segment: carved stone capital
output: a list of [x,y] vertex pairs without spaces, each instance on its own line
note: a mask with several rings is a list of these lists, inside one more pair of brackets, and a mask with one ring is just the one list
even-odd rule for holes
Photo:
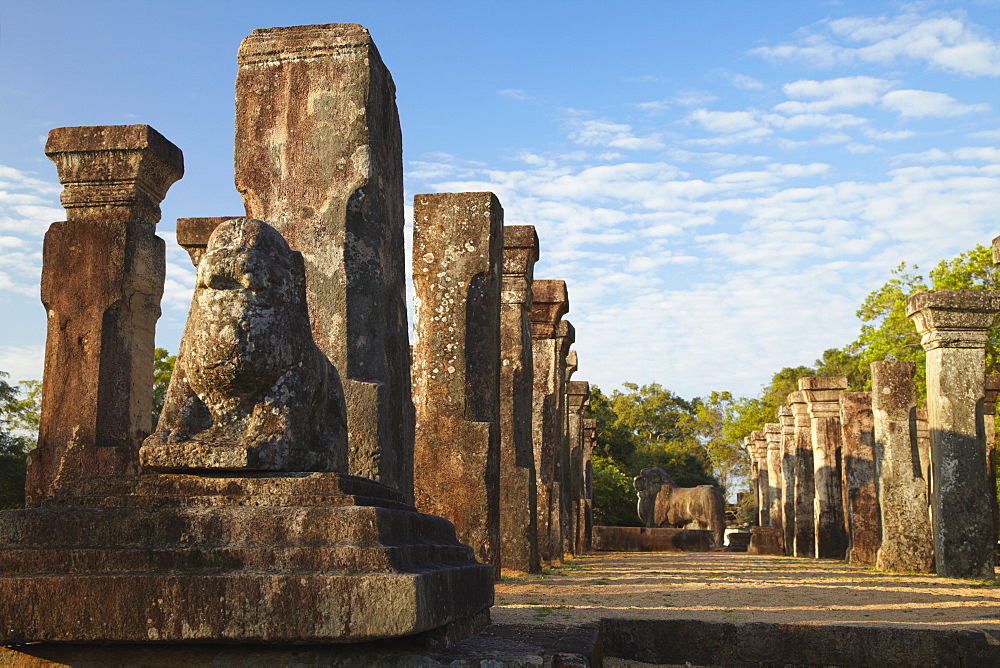
[[65,187],[60,197],[69,221],[108,222],[140,222],[156,224],[161,217],[159,205],[170,186],[183,175],[183,158],[181,150],[148,125],[90,126],[57,128],[50,131],[44,153],[56,164],[60,183]]
[[925,351],[941,348],[986,348],[986,330],[991,326],[1000,307],[1000,291],[984,290],[939,290],[917,293],[907,300],[907,316],[913,320],[921,339],[921,343]]

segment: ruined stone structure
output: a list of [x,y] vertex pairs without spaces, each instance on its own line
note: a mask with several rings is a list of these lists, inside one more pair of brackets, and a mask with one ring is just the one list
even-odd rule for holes
[[556,463],[565,440],[565,341],[572,338],[572,326],[561,319],[569,309],[568,293],[564,282],[553,280],[535,280],[532,286],[532,304],[531,319],[533,362],[533,392],[532,433],[536,473],[538,550],[542,565],[561,562],[562,539],[559,523],[560,487],[556,479]]
[[198,268],[194,297],[157,430],[140,448],[140,462],[144,467],[164,471],[202,470],[347,471],[346,415],[340,376],[313,341],[305,299],[303,260],[269,224],[240,217],[217,225]]
[[777,423],[769,423],[764,425],[764,430],[766,446],[766,459],[769,483],[769,515],[772,527],[776,528],[782,541],[784,536],[783,507],[783,477],[781,457],[781,425]]
[[580,501],[583,530],[583,545],[577,544],[577,552],[581,553],[592,550],[592,536],[594,524],[593,519],[593,482],[592,457],[593,451],[597,444],[597,424],[596,419],[583,419],[583,429],[584,433],[583,440],[583,496]]
[[792,554],[798,557],[815,557],[815,522],[813,514],[814,500],[814,475],[811,430],[811,421],[805,396],[800,390],[789,394],[787,401],[793,412],[795,452],[795,480],[796,484],[794,504],[795,522],[795,534]]
[[500,300],[503,253],[503,210],[493,193],[445,193],[414,196],[413,280],[415,295],[413,393],[416,416],[414,459],[414,502],[421,511],[445,517],[454,523],[460,541],[472,547],[480,560],[493,566],[498,577],[500,568],[500,440],[499,419],[500,393]]
[[766,435],[763,430],[754,430],[750,435],[754,456],[757,462],[758,516],[758,526],[772,526],[770,513],[771,505],[771,493],[770,472],[767,460],[767,452]]
[[783,544],[786,555],[792,555],[794,551],[795,519],[794,508],[795,486],[795,449],[794,418],[790,406],[780,406],[777,413],[781,427],[780,451],[782,478],[782,486],[781,490],[782,498]]
[[913,451],[916,434],[916,390],[912,379],[915,369],[913,361],[885,360],[871,364],[872,386],[871,393],[881,531],[881,541],[877,551],[876,566],[879,570],[898,571],[931,572],[934,564],[933,538],[928,509],[926,480],[919,475],[919,455]]
[[1000,536],[1000,506],[996,492],[997,487],[996,464],[996,431],[995,420],[997,399],[1000,394],[1000,375],[986,375],[985,380],[985,395],[983,407],[984,437],[986,443],[987,459],[987,467],[986,472],[988,489],[992,491],[991,500],[993,519],[993,528],[994,536]]
[[169,187],[183,175],[182,151],[148,125],[57,128],[50,132],[44,153],[56,163],[67,220],[52,225],[45,235],[41,295],[48,317],[42,403],[47,408],[41,417],[38,446],[29,455],[25,502],[32,508],[78,479],[96,475],[132,474],[138,471],[138,444],[149,434],[155,323],[159,316],[165,271],[165,243],[154,234],[162,201]]
[[849,563],[874,567],[880,540],[880,524],[876,483],[875,445],[871,394],[866,392],[844,392],[840,398],[842,438],[842,477],[845,525],[848,539],[847,558]]
[[996,546],[989,489],[983,472],[986,468],[986,445],[983,434],[982,409],[985,393],[984,381],[986,332],[1000,308],[1000,293],[983,290],[942,290],[915,294],[907,300],[907,315],[913,319],[927,355],[927,399],[934,479],[934,540],[936,573],[951,577],[993,578]]
[[799,379],[799,391],[803,393],[807,405],[811,427],[815,497],[814,514],[816,547],[814,555],[818,558],[842,559],[846,556],[847,539],[844,527],[843,502],[841,483],[841,451],[840,396],[847,387],[847,379],[842,377],[813,377]]
[[504,238],[500,325],[501,386],[500,393],[500,434],[501,438],[500,467],[500,556],[502,568],[514,571],[537,572],[541,569],[538,553],[536,479],[532,432],[533,361],[530,316],[532,305],[533,267],[538,258],[539,246],[534,226],[504,226]]
[[350,23],[255,30],[239,47],[236,94],[235,181],[249,216],[272,224],[305,259],[308,309],[316,343],[342,375],[347,404],[350,473],[384,482],[412,499],[413,417],[405,294],[404,226],[401,139],[393,81],[366,29]]
[[[50,318],[42,442],[34,458],[35,508],[0,513],[0,643],[341,643],[433,633],[440,641],[462,637],[488,625],[494,571],[455,538],[454,527],[444,518],[419,513],[411,504],[412,414],[402,274],[402,214],[399,139],[391,81],[366,31],[355,25],[329,25],[256,31],[241,47],[237,102],[237,181],[253,220],[199,220],[184,231],[200,279],[160,429],[148,442],[148,462],[163,472],[137,470],[139,445],[150,429],[153,328],[163,284],[163,245],[152,234],[160,198],[180,174],[181,152],[146,126],[58,129],[48,143],[68,187],[69,223],[56,223],[46,244],[43,294]],[[494,247],[493,329],[499,330],[499,240]],[[343,396],[337,389],[335,367],[345,379]],[[343,474],[345,467],[383,481]],[[73,386],[58,380],[71,371]]]
[[584,462],[584,416],[589,406],[590,398],[590,384],[585,381],[568,381],[567,386],[567,402],[569,466],[566,484],[570,519],[570,526],[566,536],[570,553],[575,555],[582,552],[581,546],[585,543],[585,522],[582,511],[581,502],[585,495]]

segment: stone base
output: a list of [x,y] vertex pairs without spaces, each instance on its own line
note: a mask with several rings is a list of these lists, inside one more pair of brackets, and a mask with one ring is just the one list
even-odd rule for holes
[[668,528],[594,526],[592,536],[593,549],[599,551],[636,551],[677,552],[686,551],[705,552],[710,551],[713,539],[712,531]]
[[525,668],[531,666],[561,666],[582,668],[601,665],[601,624],[594,623],[577,626],[546,624],[490,626],[484,633],[464,640],[448,648],[423,648],[406,639],[336,646],[301,646],[190,644],[186,645],[103,645],[43,644],[0,648],[0,666],[143,666],[149,668],[173,668],[177,666],[202,666],[214,668],[243,668],[247,666],[333,666],[355,668],[374,666],[390,668],[481,666],[493,668]]
[[730,552],[747,552],[751,540],[752,534],[748,532],[734,532],[727,535],[728,542],[725,551]]
[[784,550],[782,545],[783,539],[782,531],[775,527],[764,527],[756,526],[752,528],[751,536],[747,552],[751,554],[768,555],[784,555]]
[[372,480],[334,473],[244,475],[150,475],[82,480],[38,508],[0,513],[0,644],[31,642],[87,643],[160,642],[344,643],[420,634],[439,629],[437,640],[444,644],[478,631],[486,624],[493,596],[491,566],[476,563],[470,548],[457,542],[452,524],[443,518],[418,513],[395,491]]

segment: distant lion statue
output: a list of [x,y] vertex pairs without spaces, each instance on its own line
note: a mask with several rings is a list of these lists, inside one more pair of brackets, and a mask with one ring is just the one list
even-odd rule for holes
[[666,471],[658,467],[649,467],[641,470],[640,474],[633,479],[638,495],[637,512],[646,527],[679,527],[693,529],[706,529],[712,531],[716,548],[721,548],[724,544],[725,518],[725,500],[720,491],[711,485],[705,485],[689,488],[678,487]]

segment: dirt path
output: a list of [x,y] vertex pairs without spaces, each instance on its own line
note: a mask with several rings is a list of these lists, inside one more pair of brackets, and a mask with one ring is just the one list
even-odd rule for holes
[[609,617],[695,619],[736,623],[753,621],[896,625],[914,627],[1000,629],[1000,583],[944,578],[931,575],[907,575],[882,573],[836,561],[750,555],[743,553],[591,553],[542,574],[508,578],[497,584],[492,618],[495,623],[553,622],[574,624]]

